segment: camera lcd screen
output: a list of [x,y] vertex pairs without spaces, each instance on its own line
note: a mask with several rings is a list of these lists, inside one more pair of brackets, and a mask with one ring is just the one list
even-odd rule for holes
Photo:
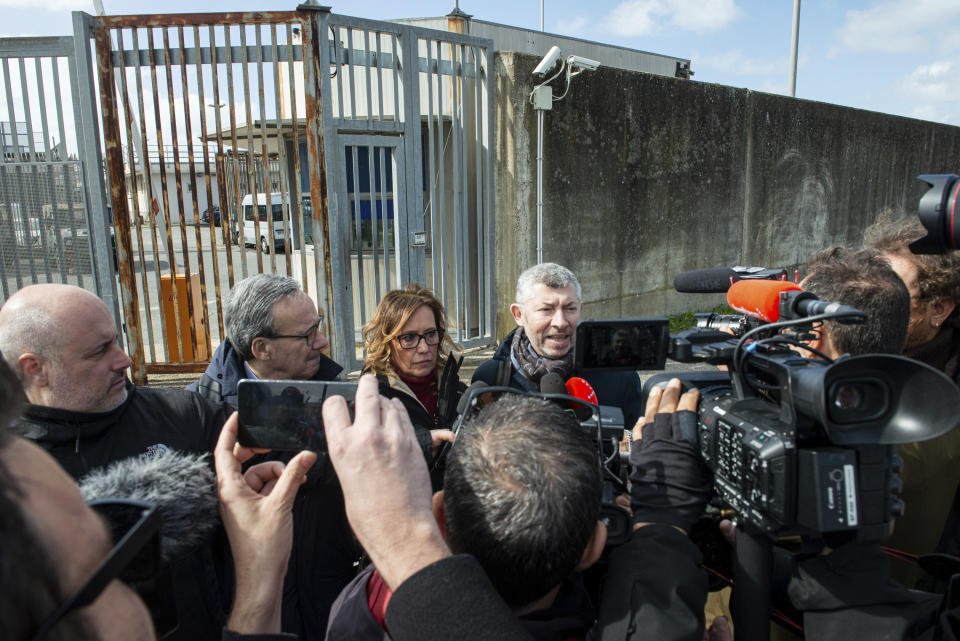
[[268,449],[282,451],[300,451],[306,449],[318,452],[326,452],[326,442],[322,418],[322,404],[328,397],[338,395],[345,397],[352,412],[357,383],[278,380],[241,380],[238,385],[238,406],[239,420],[238,441],[244,447]]
[[666,318],[648,319],[583,321],[577,326],[576,335],[575,362],[578,371],[601,370],[658,370],[664,368],[669,340],[669,323]]

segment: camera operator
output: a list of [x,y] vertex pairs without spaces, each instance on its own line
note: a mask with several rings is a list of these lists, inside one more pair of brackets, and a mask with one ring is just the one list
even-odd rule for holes
[[[908,244],[926,235],[927,231],[916,216],[894,219],[891,212],[885,212],[865,233],[865,243],[881,252],[906,285],[910,295],[910,319],[903,355],[939,369],[960,385],[960,313],[956,305],[960,298],[960,251],[950,251],[940,254],[913,254]],[[955,464],[960,452],[960,431],[954,430],[935,439],[900,446],[899,452],[904,461],[901,477],[903,485],[902,497],[907,506],[906,518],[899,518],[889,545],[917,555],[937,550],[960,555],[960,468]],[[917,567],[894,562],[894,575],[911,586],[921,576]]]
[[[531,639],[496,590],[474,557],[451,553],[432,514],[428,474],[402,404],[378,397],[374,378],[364,376],[358,385],[355,419],[351,421],[344,399],[335,396],[324,403],[324,417],[331,457],[344,491],[348,516],[355,533],[393,594],[386,609],[385,620],[393,639]],[[631,539],[613,553],[610,572],[602,596],[597,623],[589,638],[608,639],[670,639],[701,641],[703,634],[703,608],[707,586],[699,552],[685,534],[702,510],[711,493],[711,477],[699,457],[696,446],[682,437],[695,422],[696,390],[680,395],[679,381],[672,381],[663,395],[653,394],[648,404],[643,439],[631,454],[635,468],[631,501],[636,522]],[[369,474],[370,461],[376,461],[377,474]]]

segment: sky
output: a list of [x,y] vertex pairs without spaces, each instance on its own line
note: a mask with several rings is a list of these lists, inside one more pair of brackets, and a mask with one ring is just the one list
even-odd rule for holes
[[[955,33],[960,20],[960,0],[804,0],[801,7],[796,97],[960,126],[960,40]],[[577,0],[545,0],[545,31],[690,59],[695,81],[716,83],[787,95],[794,2],[788,0],[597,0],[587,3]],[[94,12],[92,0],[0,0],[0,36],[68,35],[72,33],[71,10]],[[278,10],[296,7],[259,0],[162,0],[103,0],[107,14],[211,11]],[[335,13],[375,19],[439,16],[452,11],[454,0],[357,0],[332,7]],[[460,8],[477,19],[540,30],[540,3],[536,0],[461,0]]]

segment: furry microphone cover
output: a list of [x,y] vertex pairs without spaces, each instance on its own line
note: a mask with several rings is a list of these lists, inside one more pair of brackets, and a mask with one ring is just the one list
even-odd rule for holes
[[160,532],[164,559],[169,561],[187,554],[206,540],[218,524],[218,501],[216,477],[207,460],[209,454],[187,454],[170,449],[154,454],[149,453],[115,462],[107,467],[94,470],[80,480],[80,491],[86,500],[113,498],[133,499],[157,504],[163,519]]

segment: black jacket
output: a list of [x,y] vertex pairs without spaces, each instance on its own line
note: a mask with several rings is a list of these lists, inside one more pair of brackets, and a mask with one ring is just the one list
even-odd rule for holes
[[[654,524],[640,529],[611,556],[610,570],[601,599],[598,620],[587,639],[611,640],[701,641],[704,627],[704,607],[707,591],[707,578],[700,565],[700,553],[690,539],[671,526]],[[498,596],[475,558],[465,555],[455,555],[426,567],[402,583],[392,596],[387,608],[386,619],[393,641],[428,641],[444,639],[506,641],[532,640],[531,634]]]
[[[306,641],[322,639],[326,628],[328,611],[340,591],[355,575],[354,562],[360,553],[347,521],[341,490],[333,475],[330,463],[324,452],[318,452],[319,459],[308,475],[308,481],[298,493],[293,506],[294,524],[294,542],[284,582],[284,596],[282,610],[282,628],[284,632],[294,633]],[[197,391],[208,398],[237,406],[237,385],[240,380],[248,377],[241,357],[228,338],[218,348],[204,374],[186,389]],[[343,369],[336,362],[324,356],[317,372],[311,380],[326,381],[335,379]],[[268,458],[290,459],[291,455],[268,454],[251,460],[249,464]]]
[[[232,344],[229,338],[225,338],[215,352],[208,367],[198,380],[187,387],[188,390],[197,392],[207,398],[216,402],[226,402],[234,408],[237,408],[237,385],[240,379],[248,378],[245,370],[242,358]],[[322,355],[318,371],[310,380],[327,381],[333,380],[339,375],[343,368],[334,361]]]
[[411,419],[417,439],[429,466],[433,461],[430,429],[450,429],[455,421],[459,399],[466,387],[460,380],[458,374],[462,356],[451,354],[446,358],[443,366],[437,374],[438,403],[435,417],[431,415],[417,398],[415,394],[393,370],[388,374],[378,374],[379,393],[386,398],[398,398],[403,404]]
[[[168,449],[191,453],[212,453],[226,416],[225,408],[212,405],[198,395],[182,390],[139,388],[127,382],[127,400],[117,408],[107,413],[82,413],[31,405],[17,425],[18,431],[48,451],[72,477],[78,480],[90,471],[123,459]],[[170,563],[180,628],[166,639],[189,641],[220,639],[232,596],[232,582],[229,549],[223,529],[219,528],[209,542],[188,555]]]
[[[574,574],[563,581],[553,605],[548,608],[523,615],[517,618],[535,641],[568,641],[572,639],[584,639],[595,621],[596,614],[579,576]],[[374,618],[369,608],[366,588],[375,567],[369,566],[348,585],[339,596],[332,609],[328,626],[326,641],[391,641],[390,635]]]
[[[595,391],[600,405],[619,407],[624,414],[624,425],[626,429],[631,429],[639,418],[644,415],[644,404],[640,379],[636,372],[624,371],[601,371],[578,375],[575,371],[573,376],[581,376],[588,381]],[[481,364],[473,374],[472,382],[482,381],[492,386],[505,384],[518,389],[530,391],[539,391],[539,387],[516,370],[511,363],[511,344],[516,329],[508,334],[496,351],[493,358]],[[498,382],[498,374],[502,368],[509,371],[509,378],[507,383]]]

